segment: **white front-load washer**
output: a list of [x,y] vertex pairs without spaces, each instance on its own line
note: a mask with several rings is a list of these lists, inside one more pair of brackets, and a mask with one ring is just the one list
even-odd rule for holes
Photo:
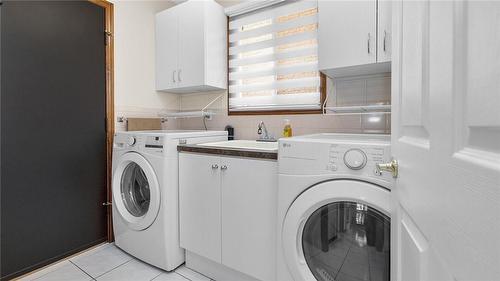
[[115,244],[129,254],[150,264],[168,271],[173,270],[184,262],[184,250],[179,247],[178,181],[178,156],[177,145],[182,144],[192,144],[227,140],[227,132],[223,131],[137,131],[135,132],[120,132],[115,134],[114,141],[112,177],[113,208],[112,209]]
[[277,243],[277,281],[284,281],[357,281],[361,280],[382,281],[389,281],[394,273],[391,267],[392,239],[391,217],[392,211],[390,192],[393,180],[390,174],[381,173],[376,170],[375,163],[390,162],[390,135],[318,134],[314,135],[280,139],[279,144],[279,169]]

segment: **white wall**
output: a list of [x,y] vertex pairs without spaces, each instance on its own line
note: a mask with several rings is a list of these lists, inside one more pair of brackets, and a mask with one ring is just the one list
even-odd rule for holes
[[[226,125],[232,125],[235,129],[235,137],[238,139],[254,139],[258,137],[257,132],[257,126],[260,121],[264,121],[269,131],[277,138],[281,137],[285,118],[291,120],[294,135],[299,135],[319,133],[363,133],[390,134],[391,128],[390,119],[390,115],[383,114],[331,116],[319,114],[291,115],[289,116],[282,115],[232,116],[227,115],[227,92],[224,91],[216,93],[201,93],[185,94],[180,96],[180,106],[181,110],[198,110],[220,95],[224,97],[211,108],[219,113],[211,120],[207,120],[204,125],[202,118],[181,119],[178,124],[179,128],[184,129],[203,129],[206,125],[209,130],[223,130]],[[390,100],[390,79],[380,78],[376,78],[369,81],[373,82],[368,90],[365,83],[356,83],[344,85],[341,89],[344,93],[343,101],[347,103],[353,101],[366,98],[366,91],[375,97],[384,97]],[[240,0],[216,0],[222,5],[226,7],[243,2]],[[336,100],[333,94],[333,82],[328,79],[328,92],[330,96],[330,100]],[[337,96],[340,96],[340,91],[337,89]],[[342,105],[339,100],[339,105]]]
[[[179,110],[179,96],[174,94],[155,92],[155,14],[160,11],[172,6],[173,2],[164,0],[148,1],[126,1],[114,0],[114,12],[115,74],[115,108],[116,116],[135,117],[156,117],[158,112],[162,110]],[[168,128],[175,128],[175,122],[167,122]],[[117,130],[123,129],[124,123],[117,123]]]
[[[373,133],[390,133],[390,117],[383,115],[377,123],[369,120],[371,116],[325,116],[321,115],[265,116],[228,116],[226,104],[227,92],[204,94],[189,94],[179,95],[157,92],[155,90],[155,14],[174,5],[172,1],[163,0],[147,1],[114,0],[115,17],[115,106],[116,116],[135,117],[157,117],[157,113],[162,110],[198,110],[219,94],[224,94],[224,98],[214,106],[221,113],[206,123],[208,128],[220,130],[229,124],[236,128],[236,138],[257,138],[256,128],[259,121],[263,120],[268,126],[271,132],[280,137],[284,118],[291,119],[295,135],[325,132]],[[175,129],[202,129],[204,126],[201,118],[175,120],[164,123],[164,128]],[[218,0],[221,5],[228,6],[236,4],[241,0]],[[116,129],[121,130],[125,129],[125,123],[116,123]]]

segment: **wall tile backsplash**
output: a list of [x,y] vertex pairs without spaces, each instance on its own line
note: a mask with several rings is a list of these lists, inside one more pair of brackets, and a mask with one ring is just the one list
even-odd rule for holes
[[[294,135],[299,135],[319,133],[356,133],[391,134],[390,114],[383,114],[379,113],[359,115],[325,115],[319,114],[289,115],[227,116],[227,93],[219,92],[215,93],[191,94],[181,96],[180,104],[181,110],[198,110],[207,104],[219,95],[225,95],[210,108],[218,113],[205,123],[208,130],[223,130],[227,124],[235,127],[235,139],[258,139],[257,126],[260,121],[264,121],[270,133],[277,138],[281,137],[285,119],[290,119]],[[352,79],[344,79],[338,82],[334,93],[332,80],[328,80],[329,105],[344,106],[348,105],[385,104],[390,103],[390,77],[384,76]],[[183,129],[204,129],[203,119],[199,118],[178,119],[178,128]]]
[[[120,131],[126,131],[127,126],[126,121],[122,122],[118,122],[118,118],[122,117],[127,118],[135,117],[142,118],[155,118],[159,117],[158,114],[163,109],[153,108],[126,107],[117,108],[117,110],[115,113],[115,131],[119,132]],[[168,120],[162,123],[162,129],[167,130],[174,130],[178,129],[178,120],[172,119],[173,120]]]
[[[391,134],[390,114],[373,113],[375,114],[333,115],[312,114],[296,115],[262,115],[228,116],[227,111],[227,92],[213,92],[209,93],[179,94],[178,108],[183,111],[194,111],[199,110],[219,96],[223,94],[209,109],[217,113],[210,120],[206,120],[207,130],[223,130],[227,124],[235,128],[235,139],[258,139],[257,126],[263,120],[269,132],[276,138],[281,138],[285,119],[290,119],[294,135],[301,135],[319,133],[354,133]],[[390,103],[390,77],[383,76],[379,77],[370,77],[351,79],[343,79],[337,83],[335,93],[332,81],[328,79],[328,106],[347,106],[371,104],[385,104]],[[202,118],[189,118],[185,119],[170,119],[163,123],[163,129],[174,129],[201,130],[205,128]],[[163,109],[154,108],[122,107],[117,109],[116,116],[135,117],[158,117],[158,113]],[[127,124],[116,122],[116,131],[124,131]],[[157,93],[161,95],[165,93]]]

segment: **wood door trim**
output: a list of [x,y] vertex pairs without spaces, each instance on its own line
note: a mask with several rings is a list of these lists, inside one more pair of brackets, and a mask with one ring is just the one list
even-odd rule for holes
[[[106,122],[106,191],[106,196],[107,202],[112,202],[112,192],[111,188],[112,174],[112,163],[113,139],[115,131],[114,115],[114,8],[113,4],[105,0],[88,0],[88,1],[105,9],[105,31],[108,35],[106,37],[106,48],[105,52],[106,56]],[[112,205],[107,205],[107,241],[110,242],[114,241],[112,218]]]

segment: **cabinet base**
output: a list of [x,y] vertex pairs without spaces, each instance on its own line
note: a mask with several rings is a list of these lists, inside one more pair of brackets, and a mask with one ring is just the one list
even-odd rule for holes
[[344,67],[329,69],[321,69],[321,73],[322,72],[329,77],[333,78],[337,78],[359,76],[386,73],[391,72],[391,62],[383,62],[381,63],[376,63],[361,65],[352,66]]
[[269,280],[259,280],[240,272],[227,267],[223,265],[198,255],[192,252],[186,251],[186,267],[196,271],[211,278],[217,281],[236,281],[234,280],[243,281],[271,281]]

